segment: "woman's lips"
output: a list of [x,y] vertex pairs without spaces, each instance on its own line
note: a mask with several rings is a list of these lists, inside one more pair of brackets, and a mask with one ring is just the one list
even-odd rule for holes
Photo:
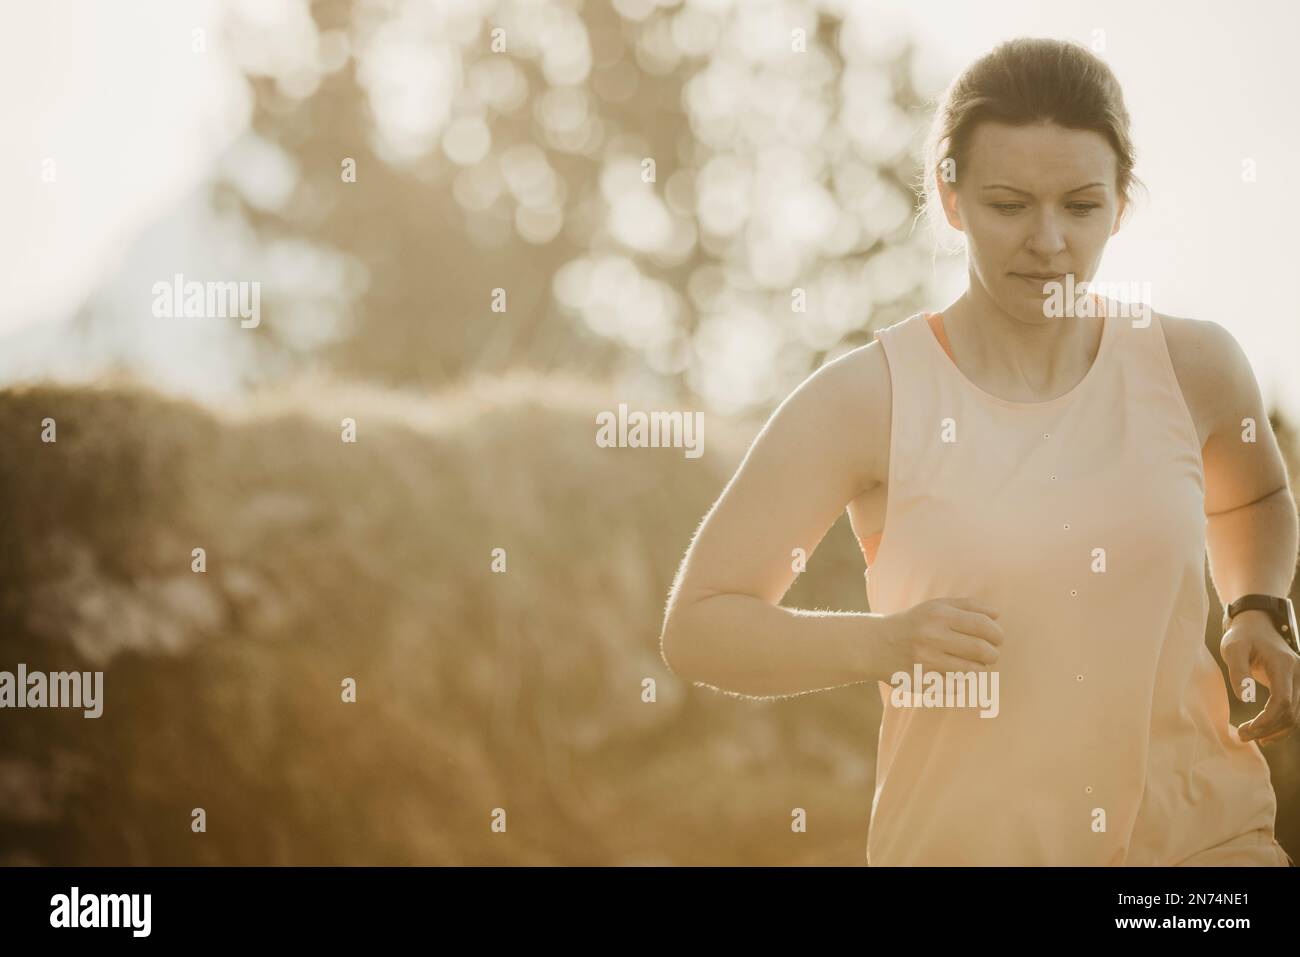
[[1034,277],[1021,274],[1011,274],[1014,276],[1030,284],[1041,291],[1045,285],[1050,282],[1064,282],[1064,274],[1041,278]]

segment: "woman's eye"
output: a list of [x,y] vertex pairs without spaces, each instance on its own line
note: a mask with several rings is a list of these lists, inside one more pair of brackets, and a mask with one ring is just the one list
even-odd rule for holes
[[[1091,203],[1078,203],[1072,204],[1068,207],[1078,215],[1087,215],[1094,209],[1099,208],[1099,204]],[[989,204],[994,208],[1005,214],[1009,214],[1023,208],[1021,204]]]

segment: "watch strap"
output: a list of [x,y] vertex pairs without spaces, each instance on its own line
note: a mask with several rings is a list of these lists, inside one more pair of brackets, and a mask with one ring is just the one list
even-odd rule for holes
[[1300,636],[1296,636],[1296,622],[1293,605],[1289,598],[1258,594],[1248,594],[1237,599],[1229,604],[1225,610],[1224,623],[1225,631],[1233,617],[1243,611],[1252,610],[1262,610],[1268,614],[1287,645],[1300,655]]

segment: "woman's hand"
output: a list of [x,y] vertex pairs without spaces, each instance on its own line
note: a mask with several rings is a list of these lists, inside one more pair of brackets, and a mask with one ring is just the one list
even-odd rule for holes
[[1242,741],[1258,741],[1261,745],[1270,743],[1288,735],[1300,721],[1300,659],[1285,642],[1268,616],[1263,611],[1249,610],[1235,616],[1221,643],[1221,654],[1228,668],[1234,694],[1242,698],[1245,679],[1252,678],[1269,689],[1269,698],[1262,712],[1237,727]]
[[919,662],[924,671],[953,672],[981,671],[997,663],[1004,638],[1002,630],[995,620],[1000,614],[994,609],[971,598],[936,598],[921,603],[903,612],[885,616],[886,626],[883,630],[878,679],[887,682],[899,671],[910,673]]

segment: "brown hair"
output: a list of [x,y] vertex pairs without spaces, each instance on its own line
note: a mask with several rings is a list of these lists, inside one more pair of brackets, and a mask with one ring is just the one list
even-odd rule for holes
[[940,97],[925,146],[923,174],[918,192],[924,212],[940,207],[935,180],[943,160],[951,158],[961,170],[972,135],[979,122],[994,121],[1019,126],[1049,121],[1067,128],[1097,131],[1109,141],[1117,158],[1117,191],[1126,202],[1125,217],[1132,208],[1134,186],[1145,187],[1134,174],[1135,151],[1129,130],[1130,120],[1118,82],[1108,65],[1080,43],[1055,39],[1022,37],[1005,41],[967,67]]

